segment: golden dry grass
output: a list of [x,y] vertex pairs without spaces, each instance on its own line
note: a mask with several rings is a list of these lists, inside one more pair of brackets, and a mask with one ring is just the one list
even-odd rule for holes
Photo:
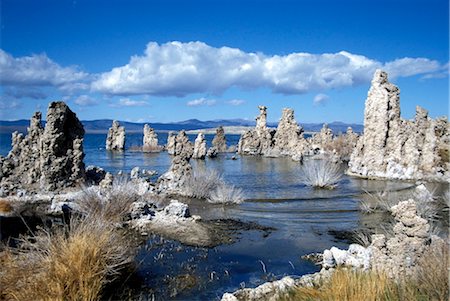
[[13,208],[9,201],[2,199],[0,199],[0,213],[8,213],[12,211],[13,209]]
[[118,275],[121,268],[131,261],[131,255],[132,251],[124,234],[118,231],[111,223],[107,223],[100,219],[78,219],[71,222],[69,227],[60,228],[52,232],[41,231],[31,238],[24,239],[18,249],[7,248],[3,253],[1,261],[2,265],[0,272],[0,299],[5,300],[94,300],[100,299],[103,288]]
[[384,274],[371,271],[366,272],[347,269],[337,269],[329,281],[325,282],[319,287],[298,287],[287,297],[283,300],[290,301],[333,301],[337,300],[348,301],[428,301],[435,300],[444,301],[449,300],[449,268],[448,264],[449,248],[447,244],[443,244],[429,249],[421,258],[418,263],[418,267],[415,273],[412,277],[394,280],[389,278]]

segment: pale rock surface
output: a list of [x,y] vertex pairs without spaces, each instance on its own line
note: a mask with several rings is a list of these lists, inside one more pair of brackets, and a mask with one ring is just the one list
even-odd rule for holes
[[152,128],[147,124],[144,125],[143,134],[143,151],[150,152],[157,152],[161,151],[162,147],[158,145],[158,137],[156,133],[153,128]]
[[238,153],[242,154],[251,155],[263,155],[270,152],[272,148],[274,131],[267,127],[267,107],[263,106],[259,106],[260,114],[256,119],[256,126],[254,130],[245,132],[241,137],[239,141],[238,148]]
[[164,210],[165,214],[185,218],[191,217],[188,205],[182,203],[177,200],[171,200],[169,205],[164,208]]
[[48,107],[45,130],[41,124],[41,113],[35,113],[30,121],[30,126],[25,137],[17,132],[12,134],[12,149],[6,158],[0,157],[1,168],[0,182],[5,194],[11,193],[19,188],[26,188],[32,190],[41,190],[52,191],[74,186],[85,182],[85,172],[83,146],[84,129],[80,121],[64,102],[51,102]]
[[178,193],[182,193],[183,186],[192,173],[192,167],[189,161],[193,154],[193,150],[192,143],[188,140],[186,135],[184,131],[182,131],[176,136],[175,143],[174,156],[172,160],[172,163],[168,171],[159,177],[157,181],[157,190],[161,192]]
[[407,275],[413,275],[418,261],[428,249],[433,247],[438,244],[445,243],[442,239],[436,236],[430,236],[429,232],[430,226],[427,220],[422,218],[417,215],[416,203],[412,200],[404,201],[390,208],[396,222],[393,228],[393,233],[392,237],[387,237],[383,234],[372,235],[372,242],[368,249],[356,244],[351,244],[347,250],[343,250],[333,247],[329,250],[324,251],[322,257],[322,264],[323,268],[334,268],[340,265],[367,270],[368,269],[385,272],[390,278],[397,278]]
[[194,144],[193,156],[191,157],[194,159],[205,159],[205,158],[207,154],[207,148],[205,135],[203,133],[199,133],[196,138]]
[[224,130],[222,126],[219,126],[216,130],[216,134],[212,141],[212,146],[216,148],[218,152],[226,152],[227,150],[226,139]]
[[110,129],[109,127],[106,143],[106,150],[116,151],[120,151],[124,150],[125,144],[125,129],[122,125],[121,127],[118,121],[114,120]]
[[[448,170],[449,166],[448,159],[448,147],[444,144],[449,141],[448,121],[444,118],[434,120],[429,118],[426,110],[418,106],[416,110],[416,116],[414,121],[403,120],[400,116],[400,106],[399,89],[388,81],[387,74],[381,70],[377,70],[374,75],[365,105],[364,126],[364,134],[358,141],[357,145],[350,158],[349,167],[349,174],[371,178],[420,179],[449,179]],[[447,150],[447,158],[442,154]]]
[[176,136],[174,133],[175,132],[169,132],[168,135],[166,147],[168,154],[173,155],[175,154]]
[[287,276],[279,280],[271,282],[267,282],[255,288],[247,288],[241,289],[233,293],[225,293],[222,297],[221,301],[276,301],[285,295],[292,289],[294,288],[296,284],[295,280],[288,276]]
[[301,154],[301,152],[297,152],[299,143],[304,140],[303,135],[303,130],[298,124],[295,120],[294,115],[294,111],[288,108],[284,108],[282,112],[282,116],[278,124],[278,126],[273,138],[273,148],[272,152],[277,156],[291,156]]
[[109,172],[108,171],[105,175],[105,176],[101,182],[99,184],[100,187],[104,189],[106,189],[110,188],[113,184],[114,179],[113,175]]
[[311,148],[317,152],[324,152],[328,147],[328,146],[332,144],[333,138],[333,134],[331,129],[329,128],[327,123],[324,123],[322,128],[320,132],[313,135],[309,140],[310,140]]

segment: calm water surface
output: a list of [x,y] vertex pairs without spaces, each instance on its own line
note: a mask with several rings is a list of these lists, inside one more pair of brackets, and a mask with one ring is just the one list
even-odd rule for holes
[[[304,186],[299,179],[300,165],[287,158],[240,157],[236,160],[231,160],[232,154],[221,154],[218,158],[201,161],[192,160],[193,169],[216,169],[227,182],[243,189],[247,201],[241,205],[225,206],[211,205],[196,201],[190,201],[191,214],[200,214],[204,219],[221,218],[233,218],[275,228],[276,230],[266,237],[259,231],[248,231],[241,234],[238,242],[209,249],[187,247],[171,241],[161,242],[161,238],[151,238],[138,254],[138,274],[142,277],[143,285],[141,297],[159,300],[216,300],[226,291],[231,291],[241,287],[253,287],[269,279],[277,279],[285,275],[301,276],[319,270],[316,266],[300,259],[301,255],[313,252],[318,252],[333,246],[346,247],[349,243],[330,235],[330,231],[351,231],[370,221],[358,211],[359,196],[366,191],[394,190],[410,187],[412,183],[389,181],[373,181],[357,179],[344,176],[336,190],[319,190]],[[104,150],[106,134],[86,134],[84,145],[86,165],[97,165],[114,174],[120,170],[127,172],[136,166],[157,171],[160,175],[169,168],[171,159],[166,153],[146,153],[127,151],[123,153],[110,153]],[[195,275],[196,281],[193,287],[182,288],[174,286],[173,281],[181,275]],[[140,146],[142,142],[142,134],[128,134],[126,147]],[[10,148],[10,135],[1,134],[0,155],[6,155]],[[239,135],[227,135],[228,145],[237,144]],[[165,144],[168,134],[159,134],[160,144]],[[214,135],[205,135],[209,145]],[[194,140],[197,135],[189,135],[190,140]],[[184,279],[180,283],[188,283]]]

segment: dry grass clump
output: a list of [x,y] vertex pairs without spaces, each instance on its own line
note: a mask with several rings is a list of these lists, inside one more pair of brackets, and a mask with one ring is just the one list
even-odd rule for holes
[[244,200],[244,195],[242,189],[236,187],[232,185],[219,185],[210,195],[207,202],[214,203],[235,204],[239,204],[243,202]]
[[242,203],[244,199],[242,190],[232,185],[227,184],[219,174],[214,170],[201,170],[199,171],[195,171],[187,180],[185,184],[184,193],[187,196],[199,199],[204,199],[211,203],[221,203],[225,204],[230,203]]
[[337,300],[356,301],[374,301],[385,300],[386,292],[389,291],[390,281],[387,276],[374,272],[357,271],[342,269],[337,269],[328,281],[318,288],[314,287],[300,287],[296,288],[292,295],[287,299],[292,301],[309,300],[333,301]]
[[325,282],[318,287],[298,287],[284,300],[289,301],[330,301],[335,300],[358,301],[362,300],[373,301],[426,301],[437,300],[444,301],[449,300],[449,284],[448,280],[449,266],[448,258],[449,254],[449,246],[444,243],[433,248],[429,248],[421,258],[418,263],[417,269],[412,277],[400,279],[390,279],[383,273],[372,271],[368,271],[354,270],[342,268],[336,270],[328,281]]
[[0,213],[9,213],[13,211],[13,208],[9,201],[2,199],[0,199]]
[[140,198],[135,186],[133,183],[124,177],[122,178],[119,177],[114,179],[112,187],[103,192],[96,189],[90,188],[84,189],[82,197],[75,202],[77,204],[81,213],[87,216],[94,216],[109,221],[118,222],[124,219],[124,218],[130,211],[131,204]]
[[73,219],[68,226],[47,231],[40,231],[34,236],[23,239],[18,249],[9,248],[4,252],[2,260],[2,268],[0,272],[0,299],[11,300],[99,300],[103,289],[107,283],[113,281],[121,269],[132,260],[132,252],[124,233],[120,232],[110,223],[98,218]]
[[338,183],[341,179],[343,174],[338,163],[335,163],[330,160],[325,159],[321,160],[309,160],[303,163],[300,176],[301,180],[304,184],[318,188],[334,189]]
[[223,181],[222,177],[214,170],[195,170],[192,174],[187,180],[185,184],[185,188],[184,191],[187,196],[200,199],[206,199],[210,197],[212,191],[214,191]]
[[391,207],[398,203],[400,199],[396,198],[395,199],[391,196],[389,191],[378,191],[374,193],[368,192],[370,191],[365,191],[365,195],[361,200],[359,204],[360,210],[364,213],[372,213],[377,211],[382,212],[390,212]]

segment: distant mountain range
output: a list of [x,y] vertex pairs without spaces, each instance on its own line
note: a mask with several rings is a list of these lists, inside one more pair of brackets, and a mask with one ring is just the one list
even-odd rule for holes
[[[255,126],[255,122],[242,119],[216,120],[208,121],[202,121],[195,119],[190,119],[185,121],[169,123],[147,123],[157,131],[161,132],[185,130],[194,130],[215,128],[219,126]],[[106,133],[111,125],[113,120],[105,119],[100,120],[84,121],[81,121],[87,133]],[[17,131],[25,133],[29,124],[29,120],[19,120],[15,121],[0,121],[0,133],[10,133]],[[334,133],[342,133],[346,131],[348,126],[352,127],[355,132],[362,132],[363,126],[359,124],[349,124],[341,122],[333,122],[328,124]],[[145,123],[136,123],[123,121],[119,121],[121,125],[125,127],[127,132],[142,132]],[[324,123],[300,123],[300,124],[306,132],[319,132]],[[268,127],[276,127],[278,123],[272,123],[268,122]]]

